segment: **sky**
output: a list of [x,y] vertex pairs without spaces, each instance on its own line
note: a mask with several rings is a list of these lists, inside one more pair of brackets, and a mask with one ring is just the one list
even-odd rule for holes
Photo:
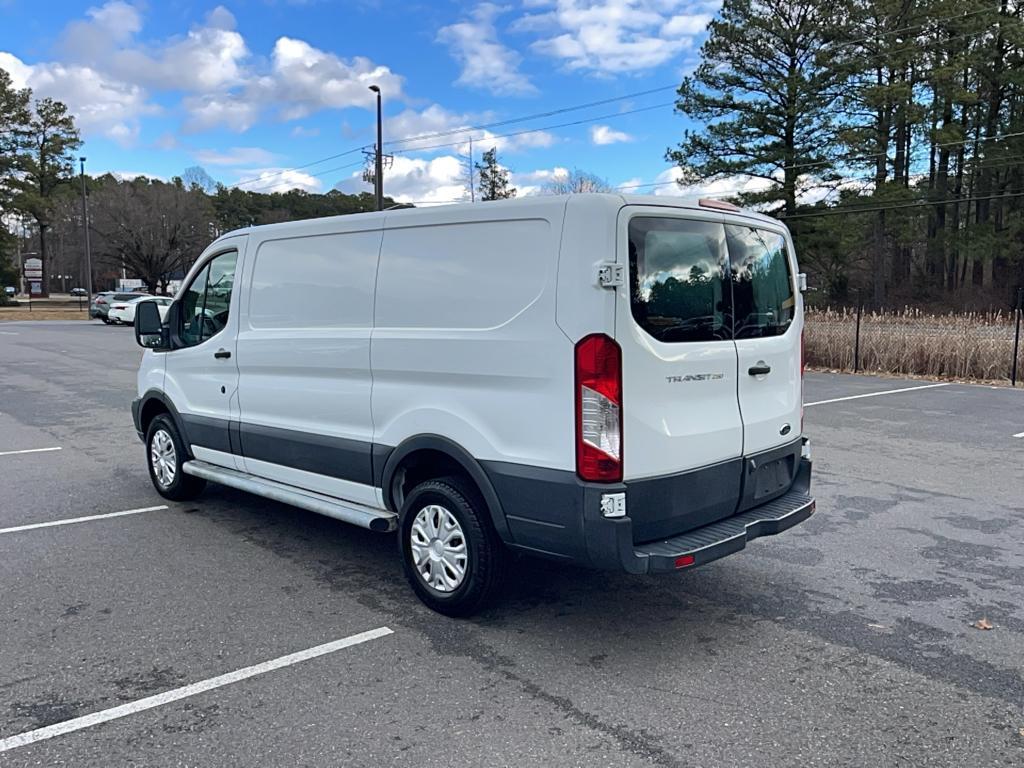
[[[0,66],[39,96],[50,96],[68,103],[82,132],[88,173],[169,178],[199,164],[218,182],[264,193],[297,187],[313,192],[371,190],[361,178],[364,148],[375,142],[375,96],[367,87],[376,83],[383,93],[385,151],[395,156],[384,176],[386,194],[404,202],[445,202],[469,198],[466,161],[472,136],[474,158],[493,146],[521,195],[535,193],[548,181],[572,168],[592,172],[627,191],[680,195],[673,169],[663,156],[692,124],[673,110],[674,88],[696,65],[706,26],[720,6],[720,0],[510,0],[506,3],[398,0],[119,0],[89,4],[64,0],[0,0]],[[604,100],[608,102],[548,116],[537,115]]]

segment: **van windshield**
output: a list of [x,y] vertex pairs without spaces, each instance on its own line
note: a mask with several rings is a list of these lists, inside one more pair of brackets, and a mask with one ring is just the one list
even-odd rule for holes
[[629,222],[629,265],[632,315],[641,328],[661,342],[709,341],[782,335],[794,321],[796,301],[790,263],[783,235],[760,228],[703,221],[657,217],[636,217]]

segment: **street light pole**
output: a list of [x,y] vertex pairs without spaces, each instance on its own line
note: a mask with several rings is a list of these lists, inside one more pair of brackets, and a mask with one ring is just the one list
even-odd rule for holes
[[88,301],[90,305],[93,292],[91,254],[91,249],[86,184],[84,172],[85,157],[80,157],[82,202],[83,212],[83,222],[85,237],[85,252],[87,265],[86,278],[86,289],[88,293]]
[[368,88],[376,93],[377,107],[377,134],[375,158],[375,182],[376,210],[379,211],[383,210],[383,192],[382,129],[382,117],[381,94],[380,88],[376,85],[372,85]]

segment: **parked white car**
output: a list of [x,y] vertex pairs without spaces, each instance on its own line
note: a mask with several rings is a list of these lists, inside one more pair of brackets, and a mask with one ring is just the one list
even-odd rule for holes
[[749,539],[779,533],[811,516],[809,443],[802,435],[802,286],[788,230],[776,220],[717,201],[607,195],[537,196],[479,204],[388,211],[261,226],[222,236],[200,255],[162,323],[154,309],[140,303],[135,331],[144,353],[132,412],[155,488],[164,498],[192,499],[209,480],[379,531],[397,531],[405,574],[416,593],[429,607],[452,616],[473,613],[498,590],[508,551],[638,574],[695,567],[742,549]]
[[172,302],[172,297],[162,296],[141,295],[128,301],[116,301],[112,302],[107,315],[108,321],[113,324],[134,324],[137,306],[142,302],[152,302],[157,305],[159,314],[162,320],[166,315],[169,307]]

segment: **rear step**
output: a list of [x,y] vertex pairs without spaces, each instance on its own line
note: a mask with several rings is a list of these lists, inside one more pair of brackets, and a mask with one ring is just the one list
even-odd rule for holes
[[182,470],[187,474],[327,516],[379,532],[394,531],[397,527],[397,515],[389,510],[374,508],[313,492],[298,489],[288,485],[197,460],[184,462]]
[[794,488],[779,498],[747,511],[689,532],[666,539],[634,546],[634,554],[638,559],[647,561],[647,572],[660,572],[701,565],[745,548],[747,541],[763,536],[777,534],[804,521],[812,515],[815,509],[815,501],[804,488]]

